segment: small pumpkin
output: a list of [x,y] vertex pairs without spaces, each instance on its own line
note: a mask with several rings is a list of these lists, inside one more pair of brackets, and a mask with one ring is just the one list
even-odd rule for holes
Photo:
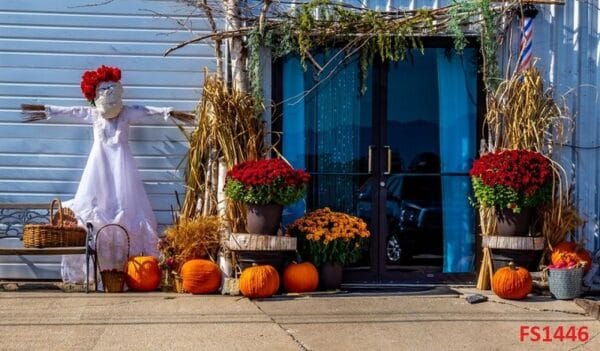
[[221,272],[218,266],[211,261],[202,259],[194,259],[186,262],[181,268],[182,287],[184,291],[194,294],[208,294],[216,292],[220,286],[221,282]]
[[143,292],[156,290],[160,284],[161,274],[158,260],[152,256],[145,256],[134,256],[129,258],[126,268],[126,283],[129,288],[134,291],[141,291]]
[[240,277],[239,284],[240,292],[245,296],[251,298],[259,298],[270,297],[278,291],[280,283],[279,275],[277,271],[273,266],[267,265],[256,265],[244,269]]
[[592,258],[589,252],[579,244],[573,242],[563,241],[554,247],[551,254],[551,263],[554,265],[560,265],[562,264],[567,265],[572,262],[577,263],[581,261],[585,262],[584,268],[584,272],[587,272],[591,268]]
[[302,263],[293,263],[287,266],[283,275],[283,283],[286,291],[294,293],[312,292],[317,289],[319,281],[319,275],[315,266],[309,262],[304,262]]
[[516,267],[511,261],[508,267],[499,268],[492,278],[492,291],[498,296],[505,299],[513,299],[518,300],[523,299],[532,291],[532,279],[529,271],[521,267]]

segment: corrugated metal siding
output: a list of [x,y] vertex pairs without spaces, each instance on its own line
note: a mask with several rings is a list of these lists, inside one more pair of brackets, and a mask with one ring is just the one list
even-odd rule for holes
[[[208,25],[197,10],[172,1],[137,0],[104,2],[84,0],[58,0],[54,1],[28,0],[2,0],[0,7],[0,203],[47,202],[56,195],[66,201],[74,195],[92,142],[92,131],[90,125],[82,125],[72,120],[53,120],[47,123],[21,124],[20,103],[52,104],[68,106],[87,104],[80,92],[79,83],[82,72],[102,64],[118,66],[122,69],[126,103],[159,106],[172,106],[181,110],[193,110],[201,92],[204,67],[214,68],[214,50],[207,44],[194,44],[177,51],[167,58],[162,56],[166,49],[195,35],[209,32]],[[172,122],[165,122],[156,117],[132,128],[130,143],[159,223],[163,226],[171,222],[170,208],[175,205],[174,190],[182,191],[182,171],[177,169],[187,149],[185,138]],[[187,29],[182,29],[177,21],[185,23]]]

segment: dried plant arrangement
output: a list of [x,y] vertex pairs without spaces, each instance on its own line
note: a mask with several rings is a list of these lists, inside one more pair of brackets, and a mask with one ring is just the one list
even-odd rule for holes
[[[513,150],[517,149],[532,150],[542,153],[550,160],[553,173],[552,200],[550,204],[539,209],[541,234],[545,237],[549,246],[555,245],[583,223],[570,199],[570,192],[566,190],[568,182],[567,171],[558,163],[550,158],[556,153],[555,146],[563,144],[572,130],[573,120],[565,106],[556,102],[552,89],[546,88],[541,74],[534,66],[526,70],[515,73],[499,83],[496,89],[487,94],[487,111],[484,122],[488,138],[480,150],[481,154],[498,150]],[[494,235],[496,217],[493,211],[480,209],[480,222],[483,235]],[[484,259],[479,276],[478,287],[483,288],[488,285],[487,276],[491,274],[490,255],[484,247]]]
[[172,258],[169,265],[176,272],[182,264],[191,259],[208,257],[214,261],[219,248],[220,238],[220,234],[223,224],[222,220],[217,216],[208,216],[206,217],[199,216],[189,219],[182,218],[178,223],[165,230],[165,236],[163,239],[161,250],[165,259]]
[[562,196],[554,201],[552,205],[544,208],[540,211],[543,225],[542,232],[546,239],[549,249],[551,250],[560,243],[566,240],[568,236],[573,234],[575,230],[576,230],[584,224],[584,221],[578,212],[570,196]]
[[488,129],[490,142],[493,149],[517,149],[532,150],[547,154],[551,153],[553,144],[562,141],[565,135],[565,130],[571,126],[571,119],[562,112],[566,109],[555,102],[552,89],[544,87],[544,81],[540,73],[534,66],[501,82],[495,90],[487,96],[488,100],[488,109],[485,120]]
[[218,189],[223,189],[226,170],[243,161],[257,159],[263,154],[263,127],[253,100],[250,95],[235,89],[228,89],[222,79],[206,74],[204,83],[202,99],[197,108],[198,125],[192,133],[187,134],[190,145],[186,170],[186,193],[184,202],[180,212],[180,218],[185,219],[193,218],[198,214],[204,216],[218,215],[220,208],[225,210],[225,217],[230,221],[231,229],[236,230],[242,229],[244,225],[244,210],[239,203],[229,202],[225,205],[225,200],[218,195]]

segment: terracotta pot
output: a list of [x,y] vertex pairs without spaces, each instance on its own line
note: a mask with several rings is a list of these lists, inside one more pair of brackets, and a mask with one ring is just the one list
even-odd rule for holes
[[522,208],[521,213],[515,213],[510,209],[506,209],[496,212],[497,224],[497,231],[500,236],[528,236],[532,217],[532,212],[531,208]]
[[247,204],[247,215],[246,228],[249,234],[253,234],[276,235],[280,225],[283,208],[283,206],[276,204],[263,205]]
[[339,289],[341,285],[343,276],[343,265],[337,262],[333,263],[329,262],[324,262],[319,269],[319,282],[320,286],[324,289]]

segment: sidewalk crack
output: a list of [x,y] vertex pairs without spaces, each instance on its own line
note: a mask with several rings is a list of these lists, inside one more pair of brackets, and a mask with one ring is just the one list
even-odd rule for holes
[[573,315],[587,316],[587,315],[584,311],[580,312],[568,311],[558,309],[538,308],[532,308],[504,301],[497,301],[489,299],[488,302],[507,305],[522,309],[524,310],[538,312],[555,312]]
[[266,316],[284,332],[291,338],[298,347],[299,351],[311,351],[311,349],[306,345],[299,340],[294,334],[289,332],[287,328],[286,328],[267,313],[256,303],[252,300],[249,301],[253,304]]

